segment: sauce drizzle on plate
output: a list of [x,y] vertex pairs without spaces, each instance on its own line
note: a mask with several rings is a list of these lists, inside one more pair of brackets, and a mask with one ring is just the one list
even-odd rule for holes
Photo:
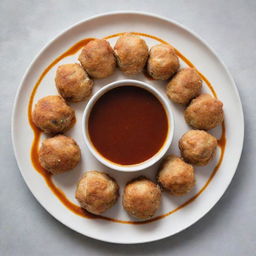
[[[226,140],[225,131],[225,124],[223,121],[222,128],[222,133],[220,138],[218,141],[218,145],[220,149],[220,156],[218,162],[212,172],[209,178],[204,185],[195,195],[175,209],[167,213],[153,218],[145,221],[130,221],[120,220],[103,216],[97,216],[90,213],[83,209],[79,206],[71,202],[61,190],[53,182],[50,174],[40,166],[39,161],[38,153],[38,149],[40,142],[40,137],[42,132],[35,126],[32,120],[32,109],[35,95],[38,87],[45,76],[49,71],[53,67],[61,60],[66,57],[74,54],[78,51],[90,41],[94,38],[88,38],[80,41],[75,44],[65,52],[58,57],[43,71],[35,85],[30,96],[28,107],[28,119],[31,127],[34,133],[34,139],[32,143],[31,150],[31,160],[35,169],[43,176],[47,184],[52,191],[65,206],[74,213],[82,217],[93,219],[99,219],[125,224],[136,224],[134,225],[146,224],[163,218],[170,215],[179,210],[183,208],[192,202],[198,197],[199,197],[209,184],[215,175],[219,168],[222,162],[225,151]],[[217,95],[213,87],[206,77],[197,70],[202,79],[206,84],[211,91],[213,96],[217,98]],[[134,34],[150,38],[162,43],[167,44],[167,42],[157,37],[143,33],[133,32]],[[175,48],[176,53],[187,65],[191,67],[195,67],[191,62],[176,49]],[[119,33],[117,34],[111,35],[104,38],[104,39],[108,39],[120,36],[125,33]]]

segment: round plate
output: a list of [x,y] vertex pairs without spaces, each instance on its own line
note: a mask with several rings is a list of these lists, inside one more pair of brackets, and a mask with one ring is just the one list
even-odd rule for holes
[[[127,12],[100,15],[83,21],[67,30],[47,45],[34,60],[26,73],[16,96],[12,120],[12,137],[15,154],[22,176],[33,194],[45,209],[58,220],[75,231],[93,238],[114,243],[140,243],[158,240],[167,237],[187,228],[201,218],[216,204],[227,188],[236,170],[242,150],[244,130],[244,124],[242,108],[238,92],[232,78],[223,64],[212,50],[197,36],[182,26],[174,22],[151,14]],[[92,37],[102,38],[114,34],[127,31],[140,32],[156,36],[170,43],[192,62],[196,67],[212,84],[219,98],[224,104],[226,132],[226,148],[223,160],[219,169],[209,183],[207,183],[219,158],[220,150],[218,150],[216,157],[208,166],[195,168],[197,182],[195,189],[185,196],[179,197],[173,197],[164,192],[161,207],[155,216],[162,215],[172,211],[187,201],[200,191],[205,184],[207,188],[191,203],[169,215],[156,221],[140,225],[117,223],[99,219],[89,219],[76,215],[63,205],[59,199],[50,190],[42,176],[34,169],[30,157],[31,146],[33,139],[33,132],[29,124],[27,112],[29,99],[33,88],[40,75],[52,61],[81,39]],[[83,140],[81,118],[87,102],[72,105],[76,111],[77,120],[76,125],[66,134],[73,137],[81,147],[82,153],[82,160],[78,167],[73,171],[53,177],[54,183],[65,193],[69,200],[77,204],[74,195],[77,181],[84,171],[95,169],[109,172],[119,183],[121,196],[125,182],[142,174],[154,179],[159,163],[149,169],[143,171],[130,173],[119,173],[100,164],[90,153]],[[57,93],[55,86],[54,77],[58,64],[77,62],[78,53],[65,58],[52,68],[42,81],[36,93],[34,103],[41,97]],[[169,152],[179,154],[177,143],[182,134],[189,129],[184,120],[183,115],[184,108],[169,101],[174,112],[175,122],[175,134]],[[115,206],[103,215],[120,220],[133,220],[122,208],[121,197]],[[103,86],[118,79],[126,79],[119,70],[114,75],[108,78],[95,81],[94,93]],[[151,81],[141,74],[131,78],[144,81],[154,86],[167,98],[164,91],[166,82]],[[155,39],[144,37],[149,47],[158,43]],[[211,131],[216,137],[220,136],[221,126]],[[113,45],[117,38],[113,38],[108,41]],[[208,92],[208,87],[204,84],[203,91]]]

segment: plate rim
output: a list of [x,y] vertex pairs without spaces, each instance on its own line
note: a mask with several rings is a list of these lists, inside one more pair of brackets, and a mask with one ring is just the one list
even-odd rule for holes
[[[83,19],[69,26],[56,35],[55,37],[47,42],[35,56],[30,63],[24,73],[19,84],[13,103],[12,107],[11,122],[11,137],[14,154],[18,167],[20,173],[28,188],[32,194],[43,208],[53,217],[67,227],[81,234],[94,239],[101,241],[118,244],[136,244],[147,243],[160,240],[177,234],[193,225],[205,216],[219,201],[227,190],[230,184],[233,179],[235,174],[242,155],[243,148],[244,142],[244,125],[245,127],[244,120],[243,106],[242,104],[237,86],[230,72],[222,60],[218,56],[214,49],[207,44],[205,40],[191,29],[172,19],[167,18],[153,13],[140,11],[114,11],[112,12],[106,12],[91,16],[87,19]],[[45,207],[39,199],[33,192],[30,186],[28,181],[25,177],[20,161],[17,157],[17,149],[15,144],[14,131],[14,126],[15,118],[17,111],[17,103],[25,80],[31,68],[39,57],[40,57],[45,50],[61,36],[70,30],[82,24],[83,23],[91,21],[98,18],[102,18],[107,16],[122,15],[135,15],[133,14],[155,18],[160,20],[166,22],[173,24],[189,33],[200,41],[214,56],[217,60],[222,66],[232,84],[233,89],[236,97],[242,120],[241,125],[241,145],[238,151],[238,156],[235,161],[235,165],[234,172],[231,178],[228,182],[226,187],[220,194],[218,198],[207,211],[194,220],[189,226],[183,228],[172,234],[160,236],[156,238],[148,239],[141,239],[135,242],[133,241],[123,241],[125,242],[114,241],[110,239],[104,239],[96,237],[94,235],[82,233],[56,217],[55,216],[50,209]]]

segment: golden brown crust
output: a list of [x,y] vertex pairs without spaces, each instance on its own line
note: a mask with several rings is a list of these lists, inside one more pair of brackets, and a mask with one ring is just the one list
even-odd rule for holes
[[192,101],[188,107],[186,109],[184,113],[184,116],[187,123],[194,128],[199,129],[205,130],[209,130],[215,127],[223,122],[224,118],[223,106],[222,102],[208,94],[201,94],[201,95],[194,99]]
[[57,95],[47,96],[39,100],[36,104],[34,108],[32,118],[35,125],[43,131],[48,134],[54,134],[61,133],[67,130],[71,127],[72,123],[75,118],[75,112],[71,107],[67,105],[63,98]]
[[75,63],[71,64],[68,64],[60,65],[57,70],[55,79],[56,87],[63,98],[68,101],[73,102],[78,102],[84,100],[90,96],[92,92],[93,82],[88,76],[84,69],[79,64]]
[[162,165],[157,175],[157,180],[161,187],[162,188],[170,193],[170,194],[178,196],[183,195],[189,192],[193,188],[195,184],[195,180],[194,169],[192,165],[185,163],[182,159],[178,157],[173,155],[168,155],[170,156],[167,156]]
[[146,43],[143,39],[138,36],[131,33],[126,33],[120,37],[117,41],[114,47],[115,57],[116,55],[118,65],[121,71],[123,72],[127,75],[134,75],[142,71],[146,63],[148,56],[148,48]]
[[157,80],[166,80],[168,79],[176,73],[179,68],[179,60],[176,54],[175,55],[175,50],[172,46],[164,44],[159,44],[154,46],[150,49],[149,56],[147,64],[147,70],[150,76]]
[[133,180],[126,185],[124,190],[123,199],[123,206],[126,211],[132,216],[141,219],[147,219],[153,216],[160,205],[161,199],[161,191],[158,185],[154,183],[148,179],[144,177],[140,176],[139,178]]
[[104,212],[115,204],[118,198],[119,194],[119,187],[115,180],[110,176],[104,172],[94,171],[87,171],[84,175],[79,182],[77,186],[76,193],[76,198],[79,202],[81,206],[91,213],[98,215]]
[[53,174],[57,174],[65,172],[70,170],[76,167],[80,160],[81,156],[80,148],[75,141],[71,138],[66,136],[59,135],[54,137],[44,140],[40,148],[39,153],[39,161],[42,167]]
[[182,157],[188,162],[192,164],[199,165],[201,166],[206,165],[212,160],[215,155],[217,146],[217,140],[215,137],[208,133],[204,131],[200,130],[191,130],[189,131],[183,135],[179,141],[179,146]]
[[114,55],[113,50],[110,45],[106,40],[102,39],[94,39],[84,46],[80,55],[78,59],[83,67],[91,77],[96,78],[104,78],[109,76],[113,74],[115,70],[116,66],[116,60]]
[[193,68],[185,68],[178,71],[178,72],[171,80],[167,85],[166,90],[166,92],[169,98],[176,103],[183,104],[187,104],[191,101],[190,100],[198,96],[200,93],[202,85],[202,81],[199,75],[195,69]]

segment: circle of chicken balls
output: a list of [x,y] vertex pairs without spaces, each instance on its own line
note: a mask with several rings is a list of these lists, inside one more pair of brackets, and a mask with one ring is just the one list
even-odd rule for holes
[[[174,48],[166,44],[159,44],[152,47],[149,52],[146,42],[138,36],[132,33],[124,33],[117,41],[113,50],[107,41],[103,39],[93,39],[84,46],[78,58],[81,64],[65,64],[58,67],[55,78],[56,88],[61,96],[48,96],[39,100],[35,106],[33,113],[33,121],[35,125],[47,134],[53,135],[65,132],[70,129],[75,118],[75,111],[64,101],[77,102],[85,100],[91,95],[93,86],[92,78],[98,79],[107,77],[115,72],[116,64],[125,75],[135,75],[142,71],[145,67],[149,75],[156,80],[166,80],[171,78],[166,87],[167,96],[174,102],[179,104],[188,105],[185,111],[184,116],[187,123],[194,128],[199,130],[192,130],[185,133],[179,141],[179,146],[182,158],[172,155],[168,156],[164,161],[156,177],[159,186],[145,177],[140,177],[131,181],[125,185],[122,203],[128,214],[139,219],[149,219],[155,214],[160,205],[161,199],[161,188],[173,195],[183,195],[192,190],[195,184],[194,167],[190,164],[199,165],[207,165],[215,155],[217,144],[216,138],[203,130],[209,130],[220,124],[224,120],[223,103],[208,94],[201,94],[202,81],[197,71],[193,68],[183,68],[179,70],[180,64]],[[76,191],[76,198],[82,207],[91,213],[98,215],[103,213],[115,204],[119,195],[119,187],[115,180],[106,173],[97,171],[87,171],[79,181]],[[80,148],[72,138],[62,135],[58,135],[44,140],[39,151],[39,161],[42,167],[53,174],[58,174],[75,168],[79,162],[81,157]]]

